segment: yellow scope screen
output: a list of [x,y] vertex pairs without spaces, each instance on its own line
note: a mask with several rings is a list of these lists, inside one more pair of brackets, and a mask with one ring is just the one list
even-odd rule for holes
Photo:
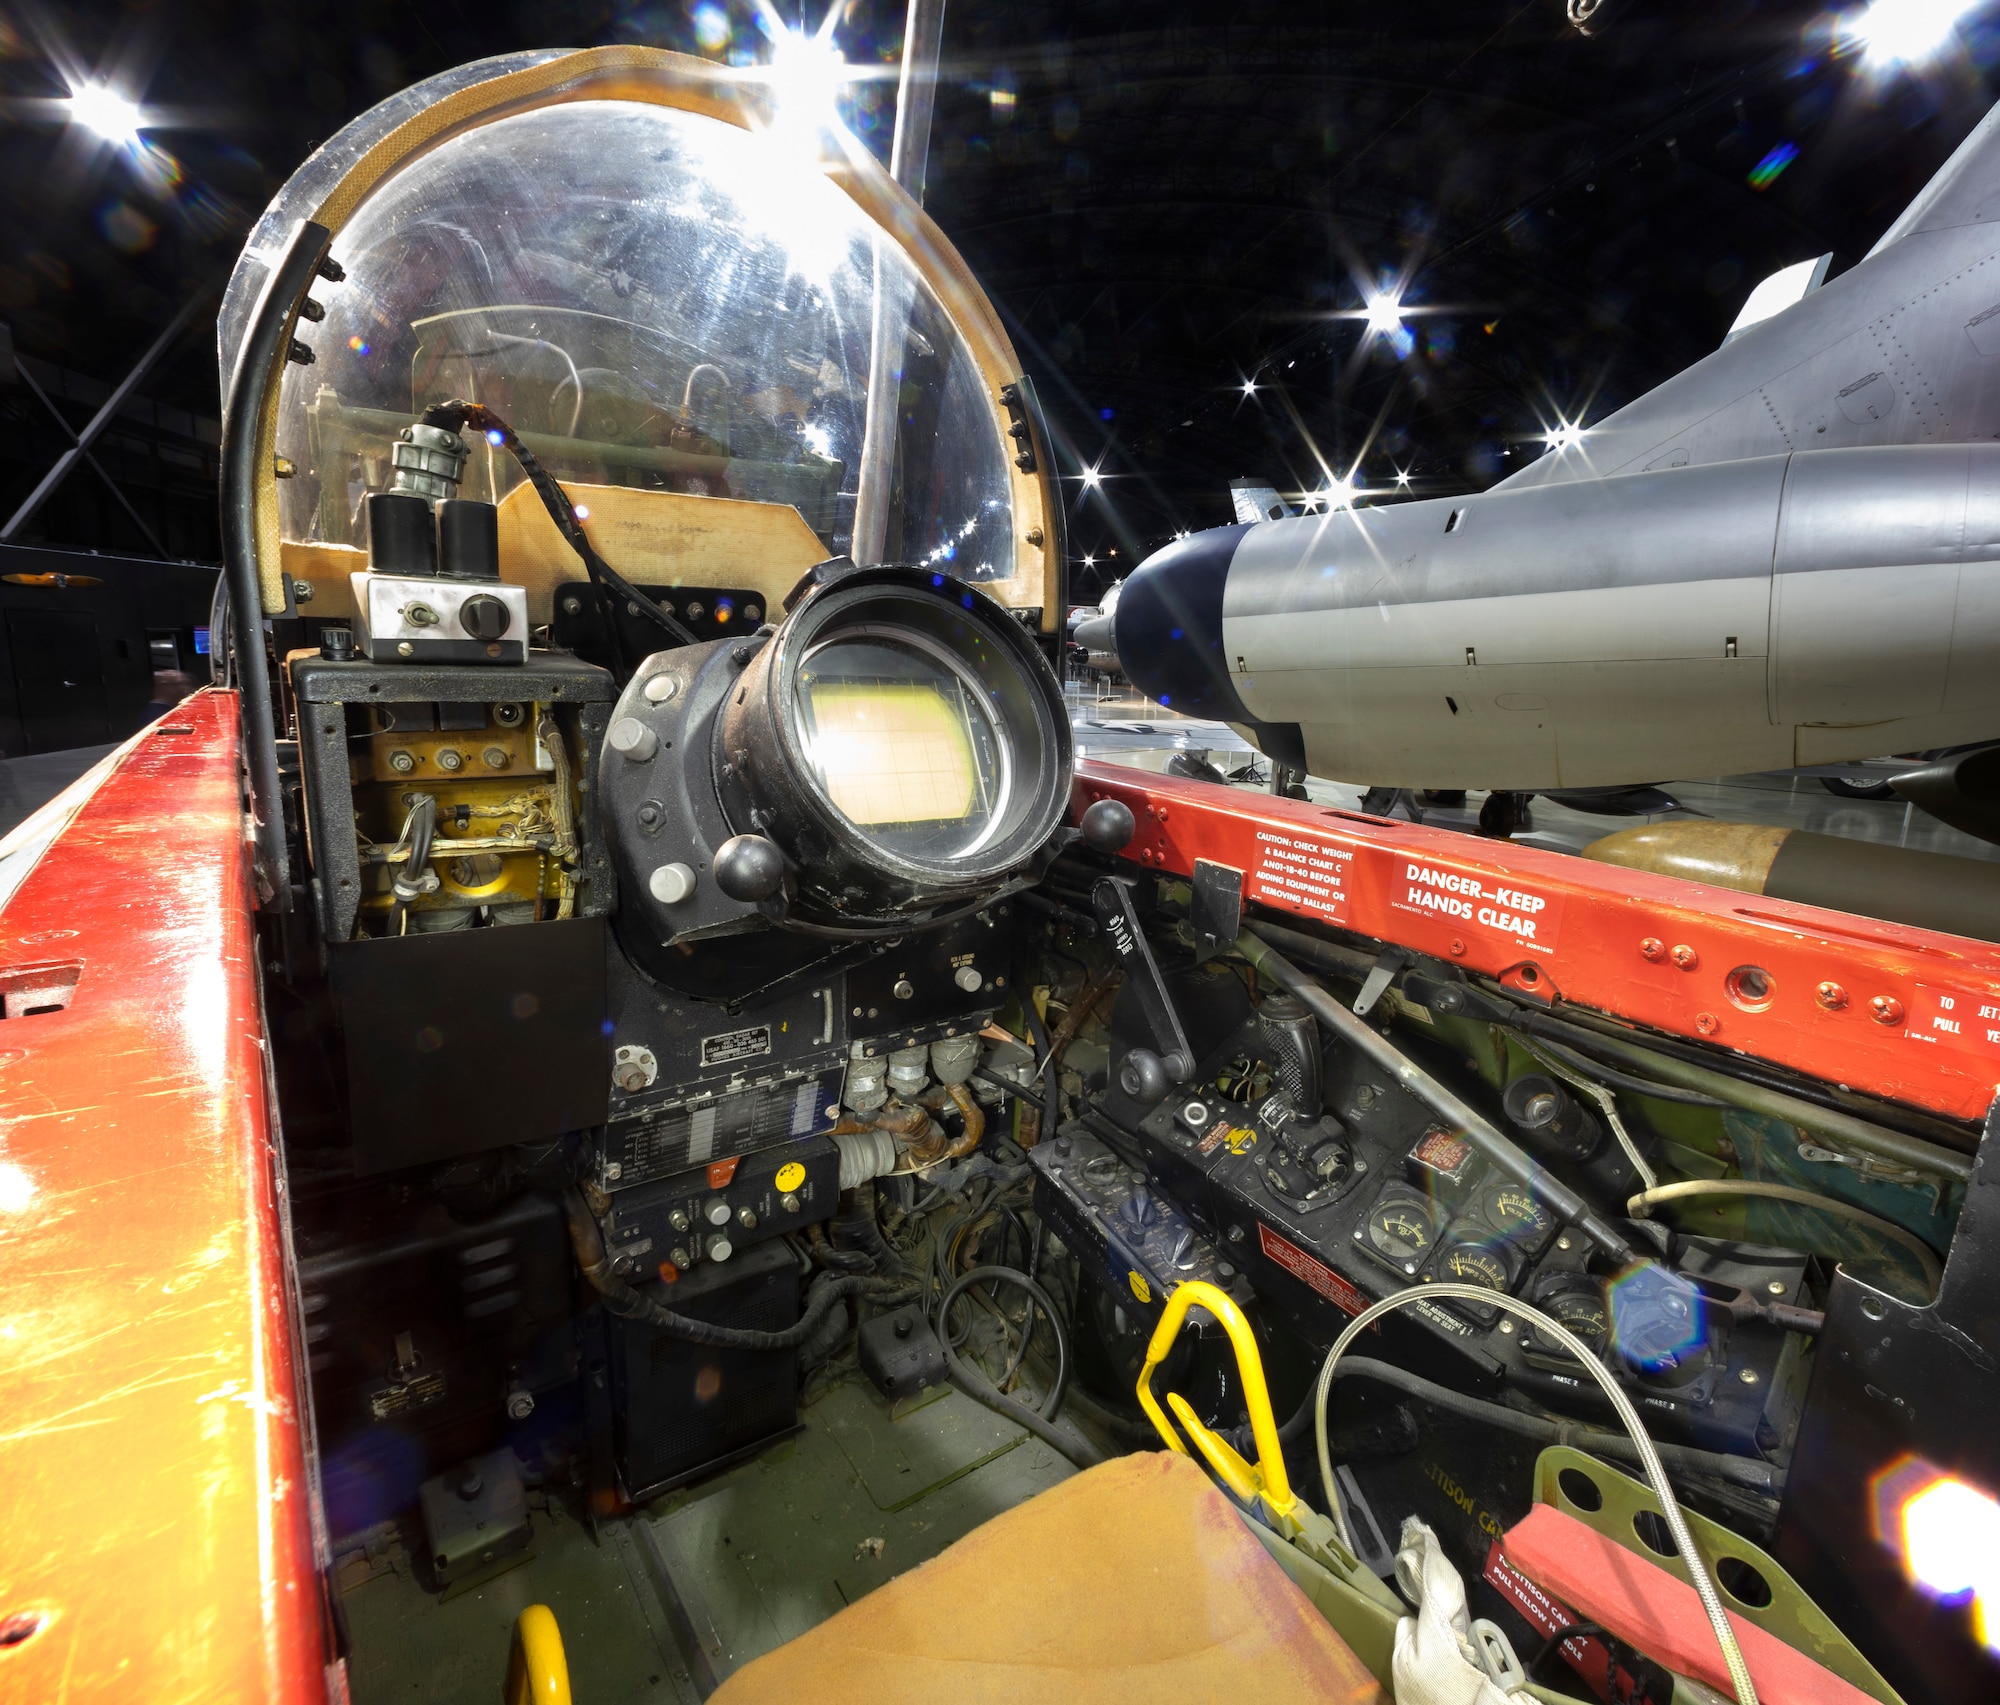
[[836,680],[809,681],[806,688],[813,723],[812,756],[832,804],[850,821],[863,827],[965,818],[974,810],[977,791],[975,754],[962,707],[931,684]]

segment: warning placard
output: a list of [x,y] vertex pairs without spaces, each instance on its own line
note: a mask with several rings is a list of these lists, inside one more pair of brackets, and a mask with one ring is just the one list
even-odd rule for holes
[[1449,925],[1455,932],[1521,951],[1543,954],[1553,953],[1561,910],[1561,897],[1526,887],[1516,879],[1391,852],[1386,896],[1392,909]]
[[1350,1315],[1359,1315],[1369,1306],[1369,1299],[1335,1271],[1260,1222],[1258,1228],[1260,1246],[1265,1256],[1297,1277]]
[[1246,897],[1336,922],[1346,922],[1355,849],[1306,835],[1259,828],[1256,835],[1258,857],[1246,877]]
[[2000,995],[1918,983],[1906,1014],[1904,1038],[1928,1045],[2000,1058]]

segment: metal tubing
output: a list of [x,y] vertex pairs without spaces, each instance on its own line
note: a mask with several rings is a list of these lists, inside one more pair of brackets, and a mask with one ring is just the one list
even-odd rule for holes
[[[873,278],[869,372],[862,455],[858,473],[856,505],[849,555],[863,566],[880,563],[885,549],[896,440],[902,359],[906,331],[884,287],[884,262],[895,246],[879,231],[873,241]],[[940,49],[944,0],[910,0],[906,21],[889,174],[921,206]]]
[[[169,555],[151,528],[102,465],[91,452],[79,448],[77,454],[103,481],[106,487],[127,513],[158,557],[165,561]],[[74,446],[79,444],[78,434],[26,367],[16,364],[16,374],[42,404],[45,410],[71,439]],[[59,460],[58,469],[64,465]]]
[[269,673],[264,649],[255,503],[263,409],[274,365],[287,359],[296,304],[309,286],[330,243],[332,233],[314,222],[303,220],[272,269],[248,321],[226,398],[221,453],[221,524],[226,585],[233,614],[231,623],[258,862],[269,882],[268,907],[280,912],[291,908],[289,866]]
[[1305,1003],[1315,1016],[1385,1070],[1405,1088],[1464,1134],[1476,1149],[1509,1178],[1530,1188],[1559,1218],[1574,1225],[1613,1260],[1628,1262],[1637,1256],[1629,1242],[1569,1186],[1549,1172],[1483,1116],[1328,993],[1317,981],[1298,969],[1272,947],[1246,930],[1237,940],[1236,951],[1264,975],[1274,979]]

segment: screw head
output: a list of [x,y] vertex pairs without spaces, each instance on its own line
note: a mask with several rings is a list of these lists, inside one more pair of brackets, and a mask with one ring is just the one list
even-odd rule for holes
[[1467,951],[1466,943],[1462,939],[1453,938],[1449,944],[1449,953],[1455,957],[1463,957]]
[[1650,961],[1657,962],[1664,958],[1666,953],[1665,944],[1657,937],[1647,936],[1639,944],[1639,951],[1644,958]]
[[1708,1012],[1702,1012],[1697,1015],[1696,1022],[1696,1028],[1704,1037],[1713,1035],[1719,1030],[1719,1020],[1715,1014]]
[[1787,1288],[1783,1281],[1773,1280],[1768,1283],[1767,1288],[1768,1292],[1774,1296],[1783,1296]]
[[1848,1003],[1848,993],[1840,983],[1833,981],[1823,981],[1817,985],[1815,992],[1815,1000],[1823,1010],[1836,1011],[1844,1009]]
[[388,760],[389,766],[397,774],[408,774],[414,771],[416,764],[415,756],[406,750],[398,750],[391,753]]
[[1872,998],[1869,1003],[1871,1015],[1875,1021],[1886,1026],[1892,1026],[1901,1022],[1904,1015],[1904,1007],[1900,1000],[1888,995],[1879,995]]
[[1691,971],[1698,967],[1700,962],[1698,954],[1694,948],[1686,944],[1676,944],[1671,951],[1670,958],[1675,966],[1684,971]]
[[440,770],[449,773],[455,773],[464,767],[464,756],[454,748],[445,747],[437,750],[435,760]]
[[1759,1376],[1754,1369],[1746,1367],[1739,1371],[1739,1381],[1747,1386],[1753,1386],[1759,1383]]

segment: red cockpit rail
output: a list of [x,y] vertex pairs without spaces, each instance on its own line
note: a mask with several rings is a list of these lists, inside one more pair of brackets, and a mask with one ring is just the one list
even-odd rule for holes
[[1661,1032],[1718,1045],[1852,1089],[1967,1121],[1983,1119],[2000,1088],[2000,949],[1991,944],[1616,867],[1538,849],[1093,761],[1077,765],[1075,812],[1100,798],[1119,798],[1134,812],[1139,831],[1123,855],[1142,867],[1191,877],[1197,858],[1242,871],[1244,900],[1403,946],[1502,980],[1521,993],[1572,1002]]
[[234,693],[201,691],[133,746],[0,911],[0,973],[33,968],[22,988],[55,987],[0,1019],[0,1701],[323,1701],[346,1692],[328,1649],[318,1571],[257,976]]

